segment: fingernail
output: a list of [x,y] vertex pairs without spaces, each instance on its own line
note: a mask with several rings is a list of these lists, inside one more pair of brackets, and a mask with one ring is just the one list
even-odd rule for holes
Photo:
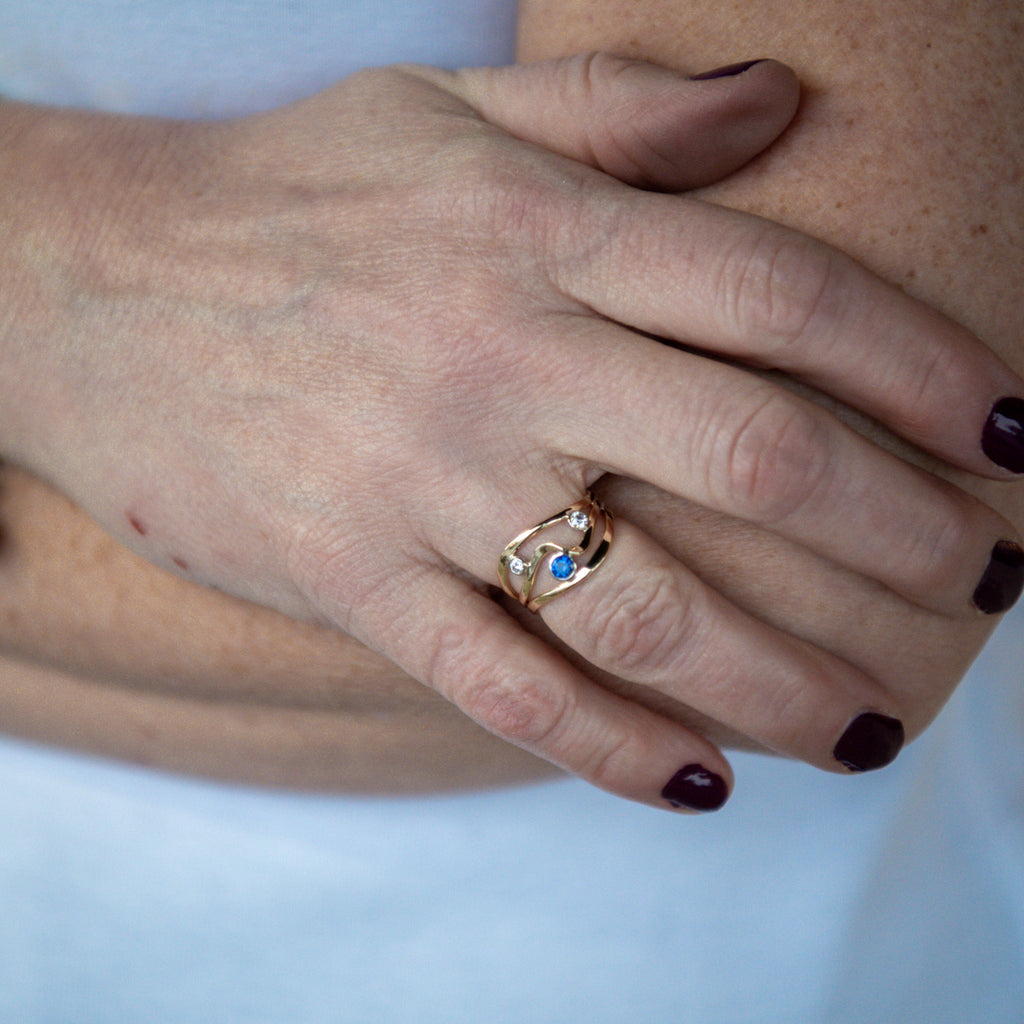
[[973,602],[978,609],[986,614],[998,614],[1004,612],[1015,604],[1024,589],[1024,549],[1014,542],[1002,540],[997,543],[993,549],[991,557],[982,579],[973,595]]
[[1024,400],[1014,397],[1006,397],[997,402],[993,408],[983,429],[982,446],[984,453],[997,465],[1016,473],[1024,473]]
[[765,60],[761,58],[740,63],[736,63],[691,76],[692,81],[710,80],[714,79],[737,76],[748,70],[757,64],[761,63]]
[[852,772],[863,772],[878,769],[890,764],[897,757],[904,743],[904,728],[899,720],[876,713],[863,713],[850,724],[833,750],[833,757]]
[[722,807],[728,798],[728,788],[723,778],[698,764],[689,764],[675,774],[662,791],[661,796],[675,808],[697,811],[715,811]]

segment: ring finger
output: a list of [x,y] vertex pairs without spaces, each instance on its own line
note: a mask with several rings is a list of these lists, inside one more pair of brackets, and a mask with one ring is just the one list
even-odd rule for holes
[[[605,556],[588,575],[579,571],[591,565],[606,534],[602,512],[592,514],[593,537],[580,548],[582,525],[576,530],[564,519],[542,529],[519,549],[525,563],[539,550],[536,569],[541,579],[532,596],[560,592],[539,608],[545,622],[564,643],[597,668],[671,697],[751,738],[759,745],[827,769],[860,771],[881,767],[897,756],[903,737],[898,708],[879,684],[844,662],[800,640],[777,631],[736,608],[628,522],[617,521]],[[472,562],[464,567],[482,579],[495,577],[499,547],[494,533],[477,547],[445,554]],[[525,567],[510,589],[519,593],[526,575]],[[563,564],[567,552],[576,566]]]

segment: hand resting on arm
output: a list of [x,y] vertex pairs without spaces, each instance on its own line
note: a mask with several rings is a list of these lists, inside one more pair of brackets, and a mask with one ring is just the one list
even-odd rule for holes
[[[620,794],[664,806],[663,787],[682,765],[697,764],[728,788],[729,767],[709,740],[647,706],[689,706],[743,740],[839,770],[841,739],[851,723],[889,723],[909,712],[898,694],[841,658],[743,612],[655,544],[623,507],[614,548],[600,574],[544,610],[544,624],[587,672],[574,667],[490,599],[497,553],[512,535],[572,501],[610,470],[785,538],[813,565],[837,565],[908,606],[967,621],[977,618],[1013,528],[984,505],[861,440],[831,415],[730,364],[734,358],[781,367],[871,414],[941,458],[972,472],[1007,477],[982,451],[979,438],[994,404],[1023,386],[970,336],[820,245],[746,216],[634,187],[689,188],[721,176],[768,144],[792,115],[796,87],[785,69],[767,63],[735,78],[695,84],[647,67],[604,60],[452,76],[422,68],[367,73],[292,108],[224,124],[178,124],[6,106],[3,451],[71,496],[109,532],[160,567],[294,617],[345,631],[392,659],[502,738]],[[640,686],[647,700],[624,700],[590,681],[608,672]],[[865,768],[896,752],[868,735]]]

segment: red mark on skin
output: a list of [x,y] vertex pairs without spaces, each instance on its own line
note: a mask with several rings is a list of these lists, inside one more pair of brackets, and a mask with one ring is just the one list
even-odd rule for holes
[[137,518],[129,514],[128,516],[128,520],[131,526],[139,535],[144,536],[148,533],[148,528]]
[[172,559],[173,564],[183,571],[188,571],[188,565],[186,561],[178,556],[174,556]]

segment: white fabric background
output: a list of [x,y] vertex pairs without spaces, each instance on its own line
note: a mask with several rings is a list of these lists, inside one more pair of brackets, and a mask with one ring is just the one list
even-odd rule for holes
[[[717,1024],[879,1024],[950,1021],[1019,1024],[1024,1017],[1024,609],[1011,617],[933,729],[884,772],[857,778],[830,777],[797,765],[738,755],[738,792],[720,814],[688,820],[627,804],[573,782],[496,794],[416,801],[371,801],[288,796],[181,780],[0,740],[0,1021],[22,1024],[328,1024],[345,1022],[611,1024],[713,1021]],[[189,116],[227,115],[301,96],[361,65],[411,59],[451,65],[505,61],[511,57],[512,4],[500,1],[320,3],[181,0],[6,0],[0,11],[0,92],[20,98]]]
[[331,1024],[543,1021],[552,1024],[713,1021],[717,1024],[906,1024],[941,1021],[1019,1024],[1024,1003],[1024,758],[1021,754],[1022,686],[998,683],[1021,673],[1024,615],[1015,615],[930,732],[884,772],[853,779],[750,756],[733,757],[740,785],[720,814],[687,820],[622,802],[573,781],[496,794],[425,800],[376,801],[287,796],[181,780],[0,742],[0,1020],[30,1024]]
[[117,110],[195,117],[228,115],[268,107],[306,95],[361,67],[400,61],[421,61],[447,67],[510,62],[513,54],[514,0],[280,0],[4,0],[0,7],[0,87],[11,97]]

